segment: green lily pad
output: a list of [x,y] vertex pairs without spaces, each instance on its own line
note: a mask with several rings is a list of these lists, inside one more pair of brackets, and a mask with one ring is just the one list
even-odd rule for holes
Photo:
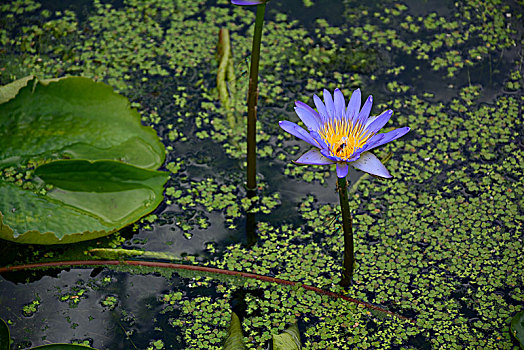
[[512,319],[510,324],[511,334],[519,341],[521,349],[524,349],[524,311],[520,311],[522,312],[517,313]]
[[[162,201],[163,187],[168,178],[168,173],[155,170],[164,162],[165,150],[154,130],[141,124],[139,114],[129,106],[127,99],[113,92],[111,87],[86,78],[72,77],[42,82],[32,78],[26,78],[0,88],[0,170],[9,166],[23,169],[28,162],[45,163],[35,169],[33,179],[40,187],[21,186],[20,180],[15,186],[12,180],[0,178],[0,238],[21,243],[46,244],[70,243],[102,237],[129,225],[156,208]],[[52,190],[42,191],[44,185],[52,185]]]
[[39,81],[35,78],[30,79],[26,78],[16,81],[0,88],[0,169],[12,165],[25,164],[28,160],[43,159],[69,158],[94,160],[103,159],[116,160],[149,169],[157,169],[164,162],[165,150],[154,129],[141,125],[139,113],[130,107],[129,101],[124,97],[114,92],[110,86],[82,77],[68,77],[55,80]]

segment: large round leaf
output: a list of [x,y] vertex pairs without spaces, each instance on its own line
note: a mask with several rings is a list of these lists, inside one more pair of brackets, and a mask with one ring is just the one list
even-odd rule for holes
[[25,78],[0,88],[0,168],[10,165],[17,165],[30,159],[55,158],[70,158],[96,160],[101,159],[112,159],[150,169],[157,169],[164,161],[165,151],[154,130],[141,124],[138,112],[130,107],[129,102],[126,98],[114,92],[111,87],[84,77],[69,77],[60,79],[47,81]]
[[21,169],[30,161],[45,162],[33,172],[44,183],[53,186],[53,190],[33,192],[0,177],[0,238],[22,243],[51,244],[76,242],[105,236],[134,222],[154,209],[162,200],[163,187],[168,177],[167,173],[155,171],[164,161],[165,151],[154,130],[141,124],[139,114],[129,106],[127,99],[115,93],[109,86],[81,77],[71,77],[41,82],[29,77],[0,88],[0,171],[10,166]]

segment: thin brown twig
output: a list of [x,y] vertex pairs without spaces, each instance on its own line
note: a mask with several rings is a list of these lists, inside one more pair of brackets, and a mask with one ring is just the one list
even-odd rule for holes
[[378,306],[340,294],[297,282],[287,280],[268,276],[245,272],[227,270],[216,268],[194,265],[149,261],[127,260],[76,260],[74,261],[65,261],[47,262],[0,267],[0,273],[13,272],[30,269],[75,266],[113,266],[124,265],[186,270],[203,272],[241,277],[246,278],[284,285],[294,286],[298,286],[311,291],[331,297],[345,300],[367,308],[381,312],[415,324],[415,321],[407,317],[395,313]]

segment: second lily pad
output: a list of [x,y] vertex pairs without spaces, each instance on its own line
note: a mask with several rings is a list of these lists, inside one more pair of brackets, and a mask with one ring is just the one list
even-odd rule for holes
[[0,181],[0,208],[7,208],[8,215],[0,216],[0,238],[22,243],[51,244],[71,243],[105,236],[134,222],[157,207],[162,200],[163,186],[168,178],[167,173],[149,170],[114,161],[61,160],[49,163],[37,168],[35,172],[45,183],[53,186],[52,190],[43,195],[24,190],[18,186]]

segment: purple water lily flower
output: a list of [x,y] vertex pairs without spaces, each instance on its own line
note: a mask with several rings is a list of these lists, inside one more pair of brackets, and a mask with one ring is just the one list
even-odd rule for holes
[[231,0],[231,3],[235,5],[257,5],[262,4],[268,1],[269,0]]
[[303,102],[297,101],[295,111],[309,131],[307,131],[295,123],[288,121],[279,121],[280,127],[287,132],[307,142],[315,147],[301,156],[295,163],[302,164],[323,165],[336,164],[337,177],[342,178],[347,175],[349,162],[355,168],[371,174],[386,178],[392,177],[388,171],[378,158],[369,151],[404,135],[411,129],[407,127],[399,128],[386,133],[376,134],[387,123],[392,114],[392,110],[388,110],[377,116],[369,116],[372,105],[372,96],[368,97],[361,109],[361,95],[360,88],[354,91],[347,106],[342,93],[339,89],[335,89],[333,98],[329,91],[323,90],[324,104],[318,96],[314,95],[314,101],[317,111]]

